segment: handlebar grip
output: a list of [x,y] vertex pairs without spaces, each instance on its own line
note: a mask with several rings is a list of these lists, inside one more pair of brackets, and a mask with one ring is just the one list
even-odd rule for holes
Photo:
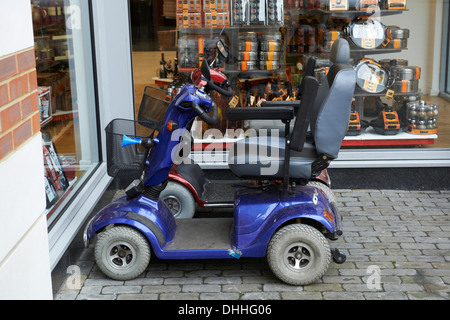
[[210,125],[214,125],[218,120],[218,111],[217,106],[213,101],[212,104],[212,108],[211,112],[212,114],[211,116],[204,111],[197,103],[193,103],[193,104],[192,108],[203,121]]
[[209,86],[214,90],[225,96],[230,97],[233,95],[233,92],[230,86],[229,85],[227,90],[226,90],[215,84],[216,83],[212,80],[211,79],[208,83]]

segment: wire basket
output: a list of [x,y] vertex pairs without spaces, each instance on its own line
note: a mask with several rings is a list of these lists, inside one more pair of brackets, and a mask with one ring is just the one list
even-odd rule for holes
[[165,114],[169,105],[169,101],[166,101],[167,92],[161,89],[149,86],[144,89],[143,99],[142,97],[141,103],[138,114],[138,121],[144,126],[149,123],[153,123],[157,122],[158,126],[157,130],[160,130],[164,122]]
[[107,169],[108,175],[115,178],[131,180],[139,179],[143,171],[146,158],[150,149],[146,149],[140,145],[129,145],[125,147],[122,147],[123,136],[125,135],[131,138],[140,138],[144,139],[154,136],[158,125],[153,121],[143,122],[121,119],[114,119],[109,123],[105,129],[106,133],[107,159]]

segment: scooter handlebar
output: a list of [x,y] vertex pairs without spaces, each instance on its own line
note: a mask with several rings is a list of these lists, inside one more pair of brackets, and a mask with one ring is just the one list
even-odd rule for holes
[[218,112],[217,105],[213,102],[212,101],[211,111],[211,115],[210,115],[204,111],[204,109],[200,107],[197,103],[193,103],[193,104],[192,108],[203,121],[210,125],[214,125],[218,120]]
[[226,82],[227,89],[225,89],[216,84],[212,79],[209,82],[208,80],[208,84],[210,88],[225,96],[230,97],[234,94],[233,93],[231,86],[229,84],[228,80],[226,80],[227,84]]

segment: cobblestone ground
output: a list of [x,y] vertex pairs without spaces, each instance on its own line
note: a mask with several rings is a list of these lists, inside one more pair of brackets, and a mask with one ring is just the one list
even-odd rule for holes
[[145,273],[140,278],[129,281],[116,281],[106,278],[95,265],[92,245],[85,250],[78,264],[81,271],[80,287],[73,289],[72,282],[67,281],[55,296],[55,300],[82,300],[86,299],[117,300],[135,299],[156,300],[289,300],[295,299],[338,300],[368,300],[385,299],[394,300],[433,299],[450,300],[450,191],[335,190],[335,191],[344,220],[344,237],[330,245],[334,248],[338,248],[347,254],[347,261],[339,266],[332,262],[325,276],[314,284],[296,287],[283,284],[271,274],[265,259],[168,261],[153,259]]

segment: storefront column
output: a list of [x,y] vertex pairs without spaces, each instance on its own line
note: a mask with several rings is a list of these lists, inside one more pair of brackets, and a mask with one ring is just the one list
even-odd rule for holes
[[[132,69],[132,61],[130,31],[130,25],[128,14],[129,9],[127,0],[97,0],[92,2],[92,7],[94,36],[96,59],[96,64],[98,87],[98,95],[102,141],[106,141],[104,129],[112,119],[117,118],[130,119],[134,119],[134,107]],[[106,160],[106,147],[103,150],[103,156]]]

